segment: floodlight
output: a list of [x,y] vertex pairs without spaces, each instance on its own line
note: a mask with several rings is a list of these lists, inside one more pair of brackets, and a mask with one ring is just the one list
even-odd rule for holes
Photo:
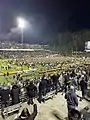
[[26,22],[24,18],[17,18],[18,29],[19,28],[24,29],[26,25]]

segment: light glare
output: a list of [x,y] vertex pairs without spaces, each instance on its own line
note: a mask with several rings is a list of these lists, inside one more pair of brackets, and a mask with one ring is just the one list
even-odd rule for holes
[[22,29],[25,28],[26,22],[23,18],[19,18],[17,19],[18,27]]

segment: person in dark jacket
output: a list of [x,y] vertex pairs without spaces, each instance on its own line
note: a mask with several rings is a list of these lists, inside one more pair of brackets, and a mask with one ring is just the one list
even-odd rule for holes
[[77,78],[77,87],[79,91],[80,89],[80,81],[81,75],[78,75]]
[[73,108],[74,110],[77,105],[78,107],[78,100],[76,95],[74,91],[74,87],[72,85],[70,88],[70,91],[65,94],[65,99],[67,99],[67,103],[68,111],[68,119],[70,120],[70,112]]
[[45,81],[47,82],[46,89],[47,92],[46,93],[50,92],[51,90],[51,81],[50,77]]
[[76,78],[73,78],[72,83],[72,84],[74,87],[74,92],[76,92],[77,85]]
[[80,85],[82,93],[82,98],[79,100],[83,100],[81,99],[85,98],[87,87],[87,82],[85,80],[84,76],[82,76],[82,80],[80,81]]
[[29,99],[28,104],[30,104],[28,105],[33,104],[33,98],[36,96],[37,92],[37,88],[33,83],[33,81],[31,81],[29,85],[26,86],[27,94]]
[[67,72],[64,76],[64,85],[65,93],[66,93],[70,85],[69,74]]
[[19,95],[20,93],[20,89],[17,85],[13,85],[12,87],[11,94],[12,98],[12,102],[13,106],[14,104],[18,104],[20,101]]
[[73,77],[77,76],[76,75],[74,70],[72,70],[72,72],[70,76]]
[[1,104],[3,108],[3,104],[6,108],[8,106],[9,102],[10,89],[7,87],[3,87],[0,91],[1,100]]
[[46,80],[43,76],[42,79],[39,84],[39,100],[40,104],[42,100],[42,102],[45,102],[43,98],[41,97],[46,95],[46,93],[47,81]]
[[86,85],[86,90],[88,86],[88,75],[86,74],[83,76],[85,77]]
[[33,112],[34,113],[30,114],[27,108],[24,108],[21,113],[19,117],[14,120],[34,120],[37,115],[37,105],[35,103],[33,106]]
[[54,74],[52,77],[53,83],[53,90],[56,90],[56,94],[57,94],[58,84],[58,76]]

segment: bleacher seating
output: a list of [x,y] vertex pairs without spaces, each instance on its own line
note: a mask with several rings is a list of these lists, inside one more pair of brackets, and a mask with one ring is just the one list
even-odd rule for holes
[[55,92],[57,91],[53,90],[55,91],[52,91],[46,94],[46,96],[44,96],[45,101],[46,100],[51,99],[53,99],[54,95],[55,97]]
[[38,44],[30,44],[32,45],[24,43],[25,44],[23,44],[12,41],[2,41],[4,42],[0,41],[0,49],[12,49],[10,48],[15,49],[23,49],[21,48],[28,49],[43,49],[43,46]]
[[3,110],[1,110],[1,114],[4,116],[6,116],[12,113],[17,112],[20,110],[21,104],[20,102],[19,104],[18,104],[11,106],[3,108]]

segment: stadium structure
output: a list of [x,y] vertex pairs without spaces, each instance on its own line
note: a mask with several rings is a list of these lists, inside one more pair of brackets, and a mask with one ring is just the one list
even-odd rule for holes
[[[14,57],[18,58],[26,56],[26,55],[30,56],[34,57],[32,56],[38,56],[36,55],[40,56],[38,55],[43,56],[44,56],[52,53],[53,52],[49,50],[49,47],[50,46],[46,45],[33,44],[29,45],[31,44],[22,44],[14,42],[9,41],[5,41],[1,42],[0,40],[0,57],[4,57],[9,58],[13,57],[16,58]],[[47,48],[48,48],[48,49],[44,49]]]

